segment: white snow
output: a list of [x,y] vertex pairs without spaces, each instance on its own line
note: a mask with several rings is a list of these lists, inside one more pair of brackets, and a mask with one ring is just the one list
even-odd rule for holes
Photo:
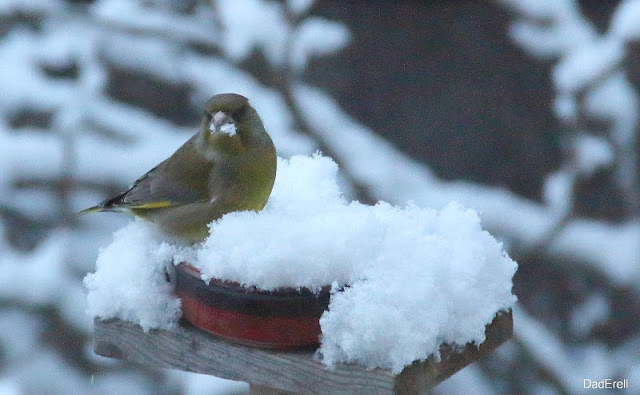
[[295,71],[302,71],[311,56],[319,56],[333,53],[341,49],[349,42],[350,34],[343,24],[316,17],[307,17],[296,23],[311,5],[312,1],[306,0],[290,1],[286,6],[277,2],[258,0],[247,0],[240,2],[233,0],[219,0],[216,5],[224,25],[220,44],[226,56],[237,62],[244,59],[257,49],[261,49],[271,65],[277,67],[289,66]]
[[568,355],[561,351],[563,347],[560,341],[542,323],[537,321],[520,309],[514,309],[514,321],[519,323],[514,326],[514,331],[520,342],[526,346],[531,353],[531,358],[533,358],[543,367],[554,373],[558,374],[556,378],[566,388],[578,389],[577,385],[581,385],[582,381],[576,379],[582,373],[576,365],[576,361],[572,361]]
[[616,8],[610,23],[610,28],[609,33],[624,40],[629,41],[637,40],[640,36],[640,1],[636,0],[623,0]]
[[573,0],[497,0],[511,8],[520,14],[520,18],[516,19],[511,25],[509,31],[512,40],[533,55],[542,58],[552,58],[560,56],[570,50],[590,43],[597,34],[595,29],[588,20],[584,18],[580,11],[579,5]]
[[45,324],[40,321],[37,316],[28,313],[14,308],[9,308],[0,315],[0,327],[3,329],[0,332],[0,344],[4,357],[14,359],[23,358],[33,352],[32,346],[42,334]]
[[[75,168],[70,175],[80,183],[125,186],[175,150],[195,129],[178,127],[134,105],[117,102],[106,94],[107,64],[193,87],[193,106],[199,106],[215,92],[233,91],[251,98],[282,157],[316,150],[315,137],[299,133],[281,93],[234,63],[265,47],[270,63],[284,66],[294,58],[303,68],[310,56],[322,55],[342,48],[340,28],[327,24],[314,42],[313,25],[305,23],[311,0],[289,0],[287,4],[261,0],[243,2],[220,0],[220,15],[202,1],[190,14],[175,14],[158,1],[99,0],[89,7],[68,7],[62,0],[0,0],[0,14],[8,17],[24,15],[42,23],[37,30],[9,22],[9,30],[0,39],[0,58],[5,59],[0,76],[3,96],[0,111],[0,205],[26,216],[58,224],[59,199],[52,190],[15,188],[21,180],[56,181],[66,168],[62,147],[67,139],[73,140]],[[78,278],[94,263],[97,246],[107,244],[112,230],[124,224],[125,217],[109,214],[83,217],[78,228],[52,231],[32,251],[19,251],[3,236],[0,241],[0,297],[10,305],[28,311],[23,318],[11,306],[0,310],[0,321],[4,371],[0,375],[0,392],[83,392],[116,392],[123,385],[128,393],[140,380],[126,374],[97,374],[91,388],[86,387],[89,378],[77,372],[67,359],[47,356],[51,348],[40,335],[49,317],[33,311],[53,311],[86,336],[90,335]],[[553,226],[557,208],[562,208],[568,189],[556,188],[556,202],[550,206],[516,196],[503,188],[435,178],[427,166],[408,157],[343,112],[324,91],[301,85],[294,87],[295,99],[318,140],[326,144],[353,177],[369,189],[372,195],[399,205],[412,198],[419,206],[441,208],[452,199],[480,211],[483,225],[504,240],[519,245],[534,243]],[[570,71],[564,59],[603,40],[634,41],[640,32],[638,0],[623,0],[616,8],[607,32],[600,34],[581,13],[577,0],[498,0],[515,8],[521,14],[509,33],[527,52],[561,62]],[[579,61],[565,79],[575,87],[589,86],[584,107],[588,115],[615,124],[606,139],[612,145],[617,181],[631,192],[637,179],[637,93],[626,77],[626,63],[596,85],[588,85],[596,73],[610,73],[611,59],[603,59],[601,64]],[[640,222],[631,218],[618,224],[591,218],[576,218],[554,239],[551,254],[584,265],[618,286],[639,288]],[[603,352],[580,344],[556,342],[549,355],[568,354],[557,367],[559,373],[577,371],[572,381],[591,376],[588,362],[575,367],[575,360],[590,351],[597,362],[630,379],[631,384],[640,380],[638,336]],[[21,108],[54,113],[53,127],[28,126],[14,131],[8,121]],[[576,139],[570,152],[584,155],[585,170],[607,165],[607,144],[583,144]],[[105,189],[74,190],[69,198],[74,208],[85,208],[104,198]],[[556,114],[570,121],[579,105],[573,92],[557,91]],[[78,79],[51,78],[41,71],[41,64],[64,65],[78,64]],[[453,376],[466,382],[466,389],[491,384],[478,368]],[[586,303],[577,308],[575,318],[586,313],[587,322],[596,321],[597,304]],[[0,232],[11,233],[10,225],[0,223]],[[133,304],[143,296],[132,294],[128,303]],[[528,325],[516,315],[516,327]],[[530,347],[539,346],[534,331]],[[141,271],[159,274],[149,267]],[[75,387],[58,387],[73,382]]]
[[[640,277],[640,266],[637,259],[640,255],[640,224],[636,221],[630,220],[615,226],[586,219],[577,219],[570,222],[566,227],[551,244],[551,252],[565,258],[577,259],[588,264],[603,276],[615,283],[622,285],[636,285]],[[580,246],[580,249],[572,248],[572,246]]]
[[517,266],[505,253],[501,244],[482,228],[477,214],[454,203],[437,210],[421,208],[412,203],[399,207],[382,202],[372,207],[342,198],[336,179],[338,167],[330,158],[315,155],[279,159],[277,179],[269,202],[262,212],[233,212],[212,223],[210,237],[192,251],[164,243],[140,220],[115,233],[115,241],[99,255],[96,273],[87,277],[85,283],[89,289],[89,309],[92,315],[104,318],[116,317],[140,323],[144,327],[170,327],[178,317],[178,307],[163,276],[165,264],[187,260],[201,271],[203,279],[220,278],[269,290],[281,287],[307,287],[313,289],[332,284],[334,291],[328,311],[321,317],[322,337],[321,353],[325,363],[356,362],[371,368],[384,367],[399,373],[405,365],[437,353],[441,343],[481,343],[485,340],[484,329],[498,311],[509,309],[515,301],[511,280]]
[[350,41],[351,37],[349,31],[343,24],[318,17],[311,17],[305,19],[296,29],[293,34],[292,49],[290,63],[292,69],[299,72],[305,69],[310,58],[313,57],[325,56],[329,54],[334,53],[345,47]]
[[228,380],[209,375],[191,373],[189,372],[177,370],[168,370],[168,373],[174,378],[184,383],[181,394],[190,395],[213,394],[212,389],[215,389],[215,394],[225,394],[229,395],[234,394],[247,394],[249,391],[249,384],[244,382]]
[[593,328],[595,326],[606,322],[610,315],[611,311],[609,304],[606,297],[600,293],[595,293],[588,296],[586,300],[573,311],[569,322],[573,332],[580,336],[588,336]]
[[[611,137],[621,144],[625,144],[631,140],[634,133],[634,127],[638,117],[638,98],[634,88],[627,78],[625,72],[621,71],[617,71],[604,81],[591,89],[587,94],[585,102],[586,109],[590,114],[596,118],[611,122],[612,121],[617,124],[614,132]],[[626,133],[620,136],[616,134],[620,132]]]
[[59,302],[61,296],[66,290],[70,283],[75,279],[63,270],[64,256],[64,234],[54,234],[29,254],[11,249],[10,246],[0,245],[3,250],[0,256],[0,297],[9,300],[19,300],[34,305],[39,305]]
[[236,127],[233,123],[229,123],[227,115],[224,112],[220,111],[214,114],[210,126],[210,130],[214,132],[218,130],[220,132],[229,135],[230,137],[235,136],[237,131]]
[[[198,7],[195,15],[185,16],[171,12],[164,7],[153,7],[145,6],[143,2],[126,0],[103,0],[97,2],[90,10],[91,14],[101,22],[126,29],[137,30],[154,33],[165,38],[165,45],[170,41],[194,42],[209,45],[217,45],[220,37],[215,21],[214,15],[203,7]],[[133,56],[129,61],[142,61],[153,67],[152,62],[147,62],[138,56]],[[133,38],[130,34],[126,40],[120,40],[120,44]],[[123,56],[119,56],[123,60],[127,59]]]
[[574,184],[580,176],[590,176],[597,170],[611,165],[614,159],[613,147],[604,138],[583,133],[579,133],[572,137],[573,152],[572,162],[549,174],[545,178],[543,189],[544,200],[548,208],[558,216],[566,215],[573,207]]
[[19,395],[23,392],[20,391],[20,387],[17,382],[15,382],[7,378],[0,377],[0,393],[7,395]]
[[173,255],[177,252],[177,247],[171,246],[162,240],[153,227],[137,219],[115,233],[113,242],[106,248],[100,251],[96,264],[96,272],[85,276],[84,283],[88,290],[87,300],[88,304],[88,312],[91,316],[105,319],[116,318],[136,322],[146,330],[153,328],[170,328],[175,325],[181,314],[179,300],[172,295],[172,285],[166,281],[165,267],[172,264]]
[[470,364],[440,384],[430,392],[435,395],[464,394],[472,391],[474,395],[495,395],[495,388],[491,384],[491,380],[484,375],[482,369],[476,364]]
[[630,367],[627,373],[624,377],[628,378],[629,382],[632,383],[636,383],[640,382],[640,363],[635,363],[634,365]]
[[21,0],[3,0],[0,4],[0,14],[9,15],[13,13],[42,12],[42,13],[55,11],[61,8],[61,0],[31,0],[26,2]]
[[582,174],[590,175],[600,168],[608,166],[612,164],[614,160],[614,150],[610,143],[604,139],[600,137],[584,134],[580,134],[576,139],[575,143],[576,149],[576,158],[575,158],[578,169]]
[[314,3],[314,0],[288,0],[287,3],[288,11],[299,17],[306,13]]
[[[533,245],[543,238],[554,225],[559,210],[517,196],[503,189],[461,181],[449,182],[435,178],[428,167],[413,160],[349,116],[326,94],[307,85],[299,84],[293,90],[302,112],[316,132],[353,175],[367,185],[375,196],[399,205],[411,197],[421,206],[440,208],[452,200],[478,211],[482,217],[483,224],[495,234],[499,234],[520,245]],[[640,222],[631,220],[621,225],[587,219],[573,219],[568,222],[567,229],[555,239],[551,254],[562,258],[579,257],[603,275],[619,283],[635,286],[639,277],[636,269],[640,253]]]
[[271,65],[280,66],[285,58],[287,37],[289,33],[289,27],[283,11],[283,5],[275,2],[260,0],[245,0],[241,2],[234,0],[220,0],[215,4],[224,25],[221,44],[226,56],[236,61],[240,61],[247,57],[256,48],[262,49]]
[[560,17],[565,18],[578,12],[576,5],[573,0],[496,0],[499,2],[503,3],[523,15],[534,20],[539,21],[549,20]]
[[624,49],[624,45],[620,40],[607,39],[595,40],[587,45],[583,45],[569,50],[553,70],[553,77],[556,89],[562,91],[575,92],[586,87],[587,85],[604,76],[620,64],[625,54]]
[[521,345],[526,348],[531,358],[554,377],[568,393],[583,393],[583,378],[599,379],[616,377],[627,372],[619,370],[618,366],[628,369],[637,357],[637,346],[632,342],[613,350],[601,343],[590,343],[582,347],[579,354],[545,326],[542,322],[529,315],[520,308],[514,308],[514,322],[519,323],[514,326],[514,331]]
[[577,110],[576,99],[574,95],[570,93],[566,92],[559,92],[553,100],[552,104],[555,115],[561,120],[567,123],[574,123],[576,119],[577,114]]
[[224,133],[230,136],[235,136],[237,131],[235,125],[234,125],[230,123],[226,123],[221,126],[219,130],[223,133]]

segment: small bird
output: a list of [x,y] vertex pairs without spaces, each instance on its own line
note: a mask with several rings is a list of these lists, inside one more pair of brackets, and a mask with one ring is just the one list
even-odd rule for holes
[[259,211],[265,207],[275,180],[277,161],[275,148],[258,114],[245,97],[237,94],[227,93],[213,96],[205,105],[205,114],[199,131],[167,159],[142,176],[127,190],[95,206],[82,211],[80,213],[107,211],[124,212],[156,223],[164,233],[192,242],[203,241],[209,234],[208,224],[229,212],[249,210]]

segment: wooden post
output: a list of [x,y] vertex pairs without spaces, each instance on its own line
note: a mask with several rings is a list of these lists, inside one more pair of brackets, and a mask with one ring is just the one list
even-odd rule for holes
[[137,325],[118,320],[95,320],[95,352],[102,356],[126,360],[153,367],[170,368],[217,376],[223,378],[250,383],[251,394],[270,395],[281,395],[299,393],[324,394],[418,394],[426,392],[469,364],[492,351],[511,337],[513,332],[512,312],[505,312],[498,315],[486,329],[486,341],[479,346],[469,344],[456,351],[446,344],[441,347],[441,362],[436,362],[431,358],[422,362],[415,362],[396,375],[385,369],[368,370],[360,365],[340,365],[330,370],[315,357],[313,351],[284,352],[249,347],[228,342],[187,324],[182,324],[173,331],[155,330],[145,332]]

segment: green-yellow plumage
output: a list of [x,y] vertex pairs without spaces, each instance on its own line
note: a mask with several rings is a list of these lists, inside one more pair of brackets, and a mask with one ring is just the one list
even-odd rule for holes
[[141,177],[126,191],[82,212],[107,211],[120,211],[127,212],[155,223],[167,234],[192,241],[200,241],[208,236],[208,224],[229,212],[247,210],[259,211],[264,207],[271,193],[276,173],[276,152],[271,139],[265,130],[260,117],[243,96],[235,94],[219,94],[211,98],[206,104],[204,117],[199,132],[192,137],[172,155]]

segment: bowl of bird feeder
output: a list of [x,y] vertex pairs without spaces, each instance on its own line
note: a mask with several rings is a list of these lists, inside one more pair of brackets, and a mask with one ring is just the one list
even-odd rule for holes
[[245,286],[235,282],[213,279],[207,282],[201,279],[200,270],[186,263],[181,263],[176,268],[175,292],[181,300],[183,319],[195,326],[215,335],[240,344],[273,349],[305,349],[318,347],[321,331],[318,319],[328,307],[330,296],[329,287],[324,287],[318,293],[305,288],[281,288],[271,291],[261,290],[255,287]]

